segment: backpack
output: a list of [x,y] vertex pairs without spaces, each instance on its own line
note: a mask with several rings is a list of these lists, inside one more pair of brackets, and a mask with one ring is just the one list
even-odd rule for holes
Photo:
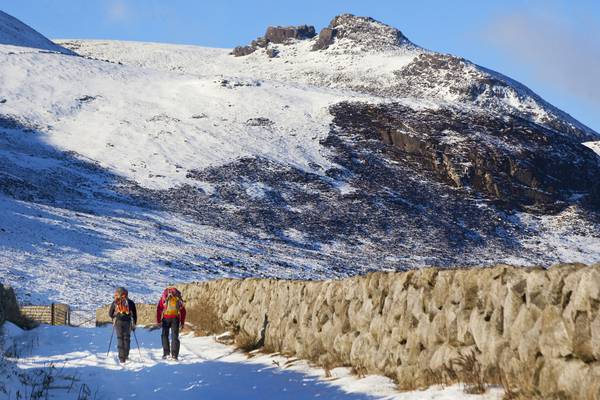
[[181,293],[174,287],[168,287],[163,293],[163,302],[164,304],[163,317],[172,318],[179,317],[180,311],[183,305],[183,301],[181,297]]
[[130,315],[131,312],[129,307],[128,294],[126,290],[118,290],[115,294],[115,301],[114,299],[115,307],[115,313],[118,315]]

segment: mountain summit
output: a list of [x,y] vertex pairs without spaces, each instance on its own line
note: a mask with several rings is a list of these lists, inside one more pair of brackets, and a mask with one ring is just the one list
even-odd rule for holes
[[[594,141],[600,138],[597,133],[551,105],[525,86],[499,73],[477,65],[463,58],[427,50],[412,43],[397,29],[368,17],[360,17],[349,14],[343,14],[336,17],[317,35],[293,35],[300,27],[269,27],[265,36],[255,39],[250,45],[237,47],[232,51],[232,55],[247,58],[251,64],[261,56],[276,58],[295,67],[287,70],[286,76],[281,76],[276,69],[269,73],[270,78],[299,80],[315,85],[342,88],[386,98],[410,98],[419,101],[434,101],[464,108],[475,106],[502,114],[517,115],[556,130],[567,132],[583,140]],[[274,40],[269,36],[273,29],[290,34],[281,36],[286,40]],[[314,27],[305,25],[306,29],[315,32]]]
[[[268,48],[270,44],[290,44],[295,40],[309,40],[314,38],[315,42],[312,47],[313,51],[326,49],[336,41],[340,41],[345,50],[351,52],[364,51],[373,52],[399,49],[399,47],[412,45],[408,39],[397,29],[384,24],[369,17],[361,17],[350,14],[342,14],[332,19],[329,25],[321,30],[317,38],[314,26],[303,25],[299,26],[272,26],[267,28],[265,35],[258,38],[249,45],[236,47],[231,54],[235,56],[244,56],[252,53],[259,48]],[[269,56],[274,57],[276,52],[268,52]]]
[[360,17],[350,14],[343,14],[333,18],[329,25],[320,32],[319,41],[315,46],[315,50],[324,49],[336,39],[345,39],[351,42],[354,48],[358,47],[364,51],[383,51],[397,48],[398,46],[411,44],[409,40],[404,36],[400,30],[375,20],[369,17]]

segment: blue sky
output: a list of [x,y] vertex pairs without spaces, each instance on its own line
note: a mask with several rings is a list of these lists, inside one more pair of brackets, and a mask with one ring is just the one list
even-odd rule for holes
[[460,55],[486,67],[499,71],[525,84],[553,104],[600,132],[600,15],[600,1],[515,0],[493,1],[460,0],[418,1],[384,0],[359,1],[351,0],[318,0],[289,1],[243,0],[198,1],[168,0],[1,0],[0,9],[20,19],[50,38],[96,38],[193,44],[215,47],[231,47],[245,43],[262,34],[268,25],[309,24],[319,29],[326,25],[333,16],[345,12],[370,16],[401,29],[416,44],[433,50]]

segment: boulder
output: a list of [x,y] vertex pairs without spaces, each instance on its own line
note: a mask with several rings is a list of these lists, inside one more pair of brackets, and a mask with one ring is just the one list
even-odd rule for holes
[[251,54],[256,51],[256,48],[255,48],[251,46],[236,46],[230,54],[236,57],[246,56],[247,55]]
[[326,27],[321,30],[318,37],[317,41],[313,46],[312,50],[323,50],[328,48],[334,41],[338,31],[334,28]]
[[279,52],[277,49],[273,48],[268,48],[266,51],[267,56],[270,58],[274,58],[278,56]]

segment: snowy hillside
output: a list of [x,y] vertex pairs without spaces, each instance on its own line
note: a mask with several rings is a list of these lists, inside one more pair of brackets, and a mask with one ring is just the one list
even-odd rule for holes
[[62,47],[54,43],[30,27],[13,17],[1,11],[0,12],[0,44],[34,48],[39,49],[67,54],[74,54],[73,52]]
[[230,50],[145,43],[70,40],[58,42],[83,56],[67,55],[13,43],[0,45],[0,273],[5,283],[16,285],[21,300],[36,302],[54,300],[91,308],[104,301],[117,282],[129,287],[139,300],[152,301],[166,283],[228,276],[265,276],[308,279],[346,276],[374,270],[393,270],[426,266],[487,265],[500,262],[530,265],[543,263],[600,261],[599,183],[593,178],[600,173],[599,157],[581,142],[597,141],[598,135],[514,81],[461,59],[424,50],[409,41],[397,30],[370,19],[344,15],[332,20],[330,35],[274,43],[262,41],[237,58]]
[[313,163],[327,168],[331,165],[318,142],[327,136],[331,116],[326,108],[331,104],[355,96],[310,89],[304,86],[256,80],[231,78],[226,80],[215,76],[195,76],[142,69],[80,58],[26,51],[15,52],[13,48],[0,48],[0,83],[5,101],[1,107],[2,114],[16,120],[23,127],[39,128],[41,136],[46,143],[66,151],[74,151],[87,158],[98,161],[104,167],[145,187],[167,189],[190,181],[186,176],[187,170],[218,166],[243,156],[264,157],[309,171]]

